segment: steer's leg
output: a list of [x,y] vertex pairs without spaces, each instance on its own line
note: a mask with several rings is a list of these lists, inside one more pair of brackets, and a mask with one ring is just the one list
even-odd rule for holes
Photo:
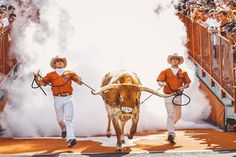
[[134,134],[136,133],[138,121],[139,119],[139,110],[135,113],[134,114],[132,118],[132,125],[130,130],[130,134],[128,136],[129,139],[133,139]]
[[106,136],[109,138],[111,137],[111,117],[112,116],[108,115],[108,124]]
[[122,148],[121,137],[121,130],[118,118],[112,118],[113,125],[116,133],[117,140],[116,151],[118,152],[122,152]]
[[105,106],[107,111],[108,117],[108,123],[106,135],[109,139],[111,136],[111,122],[112,116],[111,115],[112,113],[110,112],[112,112],[110,107],[109,104],[105,104],[107,105]]
[[121,143],[124,144],[125,143],[124,134],[124,129],[126,122],[127,121],[123,120],[121,122]]

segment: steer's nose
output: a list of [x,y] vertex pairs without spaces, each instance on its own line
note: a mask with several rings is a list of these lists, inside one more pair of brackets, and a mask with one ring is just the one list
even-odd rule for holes
[[133,115],[124,115],[121,117],[125,120],[129,120],[132,116]]

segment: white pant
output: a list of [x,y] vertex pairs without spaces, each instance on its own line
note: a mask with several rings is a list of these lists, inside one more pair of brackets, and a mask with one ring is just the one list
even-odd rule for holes
[[[163,99],[165,100],[165,104],[167,112],[167,129],[169,133],[170,134],[174,134],[175,129],[175,125],[180,118],[181,116],[181,106],[174,105],[172,102],[173,96],[171,97]],[[182,102],[182,96],[178,96],[176,97],[174,102],[178,104],[181,104]]]
[[66,139],[68,140],[73,139],[75,138],[74,134],[73,117],[73,103],[72,96],[67,96],[63,97],[55,96],[54,99],[54,105],[56,113],[58,123],[63,131],[65,131],[66,129],[67,135]]

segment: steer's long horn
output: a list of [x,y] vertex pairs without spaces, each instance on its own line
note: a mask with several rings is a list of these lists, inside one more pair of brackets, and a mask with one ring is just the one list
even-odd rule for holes
[[142,86],[139,86],[139,90],[141,91],[145,91],[153,94],[160,97],[167,98],[173,96],[173,94],[163,94],[156,91],[150,88]]
[[109,84],[111,85],[107,85],[103,87],[96,91],[92,91],[92,94],[97,95],[108,90],[115,89],[117,89],[121,86],[133,87],[137,88],[137,90],[141,91],[145,91],[153,94],[160,97],[167,98],[173,96],[173,94],[163,94],[156,91],[152,89],[141,85],[127,84]]
[[115,89],[117,89],[119,85],[120,84],[109,84],[111,85],[107,85],[105,86],[100,88],[100,89],[96,91],[92,91],[91,90],[92,94],[97,95],[108,90]]

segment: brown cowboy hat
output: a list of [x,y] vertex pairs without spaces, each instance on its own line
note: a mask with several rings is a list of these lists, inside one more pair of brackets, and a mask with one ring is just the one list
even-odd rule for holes
[[180,56],[176,53],[172,54],[174,55],[169,55],[167,59],[167,61],[170,65],[171,63],[171,59],[174,58],[178,58],[180,60],[179,64],[182,64],[184,62],[184,58],[181,56]]
[[64,63],[64,69],[67,65],[67,61],[66,58],[59,55],[57,55],[57,56],[51,59],[50,66],[54,69],[56,69],[55,64],[56,61],[58,60],[62,60]]

